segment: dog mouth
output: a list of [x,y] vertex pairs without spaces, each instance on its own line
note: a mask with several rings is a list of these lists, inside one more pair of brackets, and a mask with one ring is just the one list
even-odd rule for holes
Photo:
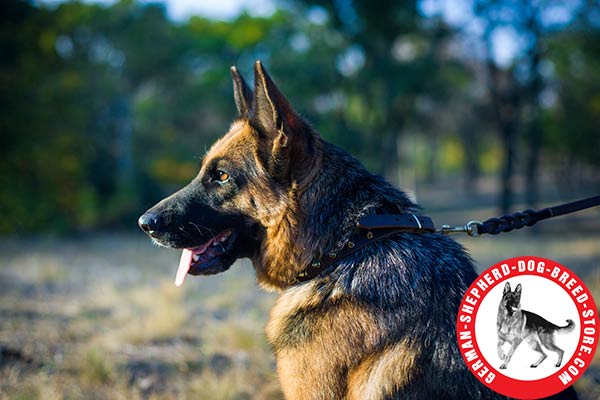
[[215,274],[223,271],[227,269],[221,259],[232,249],[236,236],[235,232],[228,229],[221,232],[206,242],[196,247],[183,249],[176,275],[175,284],[178,287],[182,285],[187,275],[206,275]]
[[518,311],[519,309],[518,305],[515,306],[514,304],[507,304],[506,309],[511,313]]

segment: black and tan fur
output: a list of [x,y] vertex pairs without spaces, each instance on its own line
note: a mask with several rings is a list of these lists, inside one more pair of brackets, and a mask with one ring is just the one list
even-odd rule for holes
[[[529,367],[536,368],[547,358],[547,354],[543,351],[543,347],[557,354],[558,358],[555,367],[561,367],[564,351],[554,343],[554,334],[558,332],[568,333],[574,330],[575,326],[574,321],[569,319],[564,327],[557,326],[537,314],[521,309],[521,299],[522,287],[519,283],[513,292],[508,281],[504,288],[502,299],[499,305],[497,322],[498,344],[498,355],[503,362],[500,368],[505,369],[519,345],[524,341],[535,351],[540,354],[539,359]],[[503,347],[507,342],[511,346],[505,355]]]
[[140,218],[141,225],[156,242],[169,247],[190,248],[207,241],[209,237],[225,229],[235,231],[235,239],[223,256],[189,273],[210,274],[226,270],[236,258],[249,257],[254,266],[259,284],[265,289],[279,291],[280,296],[272,310],[266,332],[276,354],[278,374],[286,399],[356,399],[486,399],[499,398],[476,380],[468,371],[459,353],[455,335],[455,319],[462,294],[477,275],[470,259],[459,244],[441,234],[399,234],[366,247],[343,259],[332,273],[299,284],[295,278],[315,258],[340,248],[353,233],[358,219],[369,214],[415,212],[418,208],[405,194],[365,169],[361,163],[344,151],[326,142],[296,113],[265,71],[261,63],[256,62],[254,90],[250,89],[236,70],[232,68],[235,98],[239,116],[228,131],[205,155],[199,174],[188,186],[156,205]]

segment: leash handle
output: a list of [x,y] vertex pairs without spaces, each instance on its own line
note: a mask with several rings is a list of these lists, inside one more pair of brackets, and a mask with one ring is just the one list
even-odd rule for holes
[[446,234],[456,232],[464,232],[472,236],[479,236],[482,234],[497,234],[514,230],[533,225],[539,221],[550,218],[572,213],[600,205],[600,195],[592,197],[542,209],[537,211],[530,209],[515,213],[502,216],[498,218],[491,218],[483,222],[471,221],[464,227],[454,227],[446,225],[442,226],[440,232]]

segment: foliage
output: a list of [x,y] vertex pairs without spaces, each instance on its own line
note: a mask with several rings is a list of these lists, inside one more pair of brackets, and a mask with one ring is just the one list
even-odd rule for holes
[[600,118],[600,77],[597,72],[600,68],[600,35],[597,30],[586,29],[567,32],[562,32],[549,40],[549,44],[552,54],[552,59],[556,75],[560,78],[557,84],[556,106],[547,111],[546,122],[548,135],[547,140],[548,146],[553,152],[596,165],[600,165],[600,134],[598,122]]
[[[244,13],[226,22],[195,16],[184,22],[170,21],[162,4],[122,0],[109,6],[76,2],[60,3],[51,7],[20,0],[6,0],[0,6],[0,192],[0,233],[62,232],[120,226],[133,227],[137,214],[193,177],[206,148],[225,131],[234,114],[228,67],[235,64],[250,79],[253,60],[262,59],[297,109],[317,126],[325,138],[356,154],[370,167],[398,183],[401,170],[411,166],[421,168],[415,175],[431,181],[440,173],[453,173],[464,168],[470,182],[479,172],[496,173],[498,168],[476,155],[500,152],[489,122],[489,98],[485,93],[484,60],[469,52],[467,33],[448,24],[440,15],[424,14],[421,2],[294,0],[280,2],[281,7],[270,17],[256,17]],[[543,31],[544,65],[550,65],[543,94],[551,100],[543,108],[543,150],[552,157],[563,157],[596,169],[600,164],[598,52],[599,25],[584,13],[559,29]],[[417,153],[406,158],[406,136],[415,137]],[[517,90],[527,92],[526,81]],[[493,3],[510,7],[511,1]]]

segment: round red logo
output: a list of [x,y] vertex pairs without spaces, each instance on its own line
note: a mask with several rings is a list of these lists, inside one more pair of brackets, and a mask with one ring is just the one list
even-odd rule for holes
[[506,260],[494,265],[482,273],[473,283],[464,295],[457,318],[457,337],[462,356],[471,372],[486,386],[503,395],[524,399],[542,398],[558,393],[574,383],[584,372],[591,363],[597,346],[600,326],[596,306],[590,292],[583,282],[568,268],[552,260],[531,256],[523,256]]

